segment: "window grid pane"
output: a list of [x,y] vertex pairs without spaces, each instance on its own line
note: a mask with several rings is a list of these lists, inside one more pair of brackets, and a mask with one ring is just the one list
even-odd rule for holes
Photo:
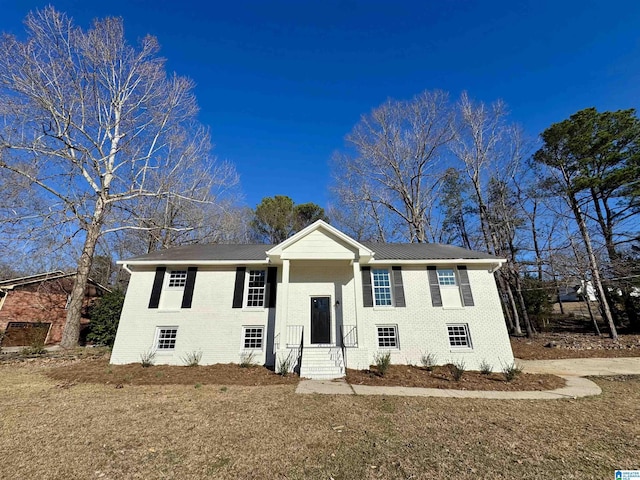
[[169,281],[169,287],[185,287],[187,275],[187,271],[183,270],[178,271],[171,271]]
[[381,326],[377,327],[378,337],[378,346],[381,348],[398,348],[397,335],[397,326]]
[[249,273],[249,281],[247,295],[247,306],[252,307],[260,307],[264,306],[265,290],[265,270],[251,270]]
[[450,345],[452,347],[458,347],[471,348],[471,345],[468,330],[468,326],[465,324],[461,325],[447,325]]
[[157,349],[162,350],[175,349],[176,338],[177,334],[177,328],[173,328],[167,329],[161,328],[163,329],[159,329],[158,338],[158,342]]
[[450,269],[437,270],[439,285],[444,286],[456,286],[456,280],[454,270]]
[[262,349],[263,341],[263,327],[248,327],[244,329],[244,349]]
[[390,278],[388,270],[382,269],[372,270],[375,306],[392,306]]

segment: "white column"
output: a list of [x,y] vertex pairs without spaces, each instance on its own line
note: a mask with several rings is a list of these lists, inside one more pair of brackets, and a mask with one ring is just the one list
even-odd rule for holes
[[[359,330],[358,319],[358,314],[363,307],[362,292],[362,281],[359,261],[355,260],[353,261],[354,291],[354,323]],[[360,336],[360,333],[357,329],[358,333],[358,340]]]
[[280,335],[280,349],[286,348],[287,338],[288,312],[289,306],[289,292],[290,270],[290,260],[283,260],[281,290],[277,305],[276,329]]

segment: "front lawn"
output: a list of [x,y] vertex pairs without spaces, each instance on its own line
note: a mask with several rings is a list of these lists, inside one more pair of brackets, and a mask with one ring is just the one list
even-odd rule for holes
[[126,385],[64,382],[45,375],[51,367],[28,363],[0,365],[0,465],[0,478],[94,479],[203,478],[358,479],[415,479],[482,478],[501,479],[570,478],[613,478],[614,469],[639,469],[640,427],[636,414],[640,401],[640,377],[594,378],[604,391],[601,396],[571,400],[534,401],[404,397],[297,395],[293,384],[256,387],[229,385]]

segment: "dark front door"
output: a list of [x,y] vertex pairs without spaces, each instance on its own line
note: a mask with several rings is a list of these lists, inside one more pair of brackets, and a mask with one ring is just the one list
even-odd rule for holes
[[315,297],[311,299],[311,344],[326,344],[330,343],[330,297]]

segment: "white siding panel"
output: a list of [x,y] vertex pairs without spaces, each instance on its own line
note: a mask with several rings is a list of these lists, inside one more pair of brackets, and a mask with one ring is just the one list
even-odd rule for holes
[[[386,350],[378,349],[376,325],[397,325],[400,347],[395,350],[390,350],[393,363],[420,365],[421,355],[430,353],[436,355],[439,365],[455,361],[464,361],[468,369],[478,370],[482,362],[487,361],[497,372],[503,365],[513,363],[513,356],[494,278],[487,268],[469,266],[469,277],[476,306],[455,308],[432,307],[426,269],[421,267],[402,267],[407,307],[403,308],[361,308],[358,314],[359,322],[359,339],[361,347],[367,350],[367,356],[353,352],[349,358],[349,368],[367,368],[373,361],[377,352]],[[447,327],[450,323],[468,323],[473,349],[461,351],[453,349],[449,346]]]
[[291,245],[283,251],[282,259],[316,259],[320,260],[343,259],[352,259],[356,256],[354,250],[332,235],[322,231],[316,230]]
[[[170,308],[149,309],[148,304],[155,271],[134,271],[131,277],[111,358],[111,362],[115,364],[138,363],[141,354],[155,347],[154,343],[155,331],[158,326],[177,326],[178,330],[175,350],[171,352],[164,352],[156,354],[156,363],[181,365],[186,354],[199,351],[203,352],[201,364],[239,362],[242,354],[242,326],[263,326],[266,332],[269,309],[231,309],[235,276],[235,268],[218,269],[200,267],[197,273],[192,305],[190,309]],[[255,359],[257,363],[265,363],[266,340],[261,351],[256,351]],[[161,308],[163,304],[161,296]]]

